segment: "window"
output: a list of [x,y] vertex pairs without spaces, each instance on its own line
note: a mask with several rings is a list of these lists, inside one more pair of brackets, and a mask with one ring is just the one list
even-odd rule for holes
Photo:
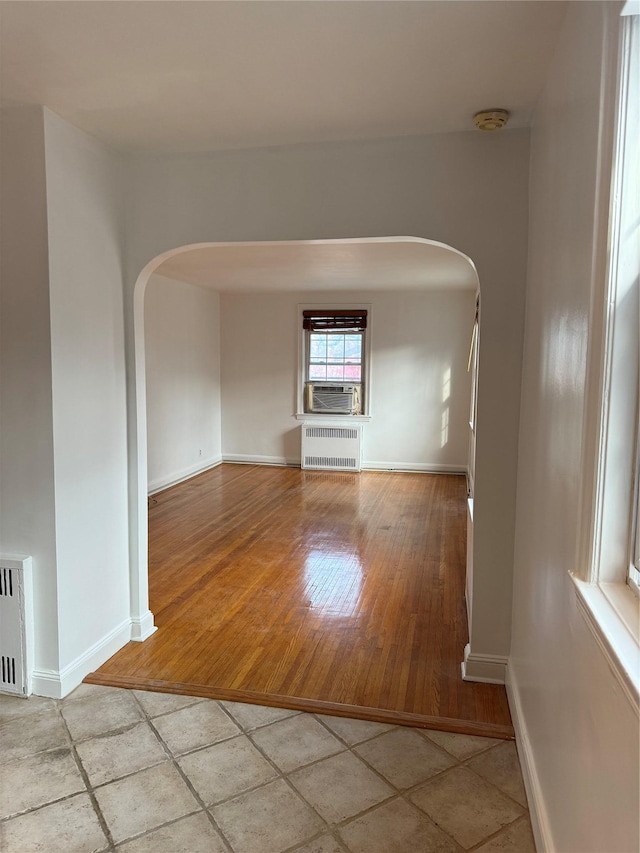
[[318,308],[303,310],[304,394],[304,412],[319,414],[341,414],[360,415],[364,413],[366,363],[366,335],[368,312],[365,308],[349,309],[334,309]]
[[593,580],[606,583],[625,582],[637,559],[634,538],[636,501],[630,499],[638,489],[637,464],[638,387],[640,374],[638,277],[640,272],[638,206],[639,188],[637,154],[639,139],[638,37],[640,33],[639,17],[623,18],[621,48],[622,56],[620,100],[611,199],[608,276],[604,312],[604,346],[601,424],[597,486],[599,500]]
[[307,378],[308,382],[332,381],[362,383],[363,332],[319,332],[313,331],[309,332]]
[[[588,401],[587,422],[598,424],[593,433],[586,432],[586,476],[582,491],[585,497],[583,575],[574,577],[579,601],[591,630],[610,660],[612,669],[635,704],[640,693],[640,636],[637,599],[640,534],[638,522],[638,494],[640,487],[638,472],[638,431],[640,368],[639,334],[640,330],[640,304],[639,291],[640,255],[639,164],[637,156],[640,128],[639,17],[622,17],[618,100],[608,226],[606,282],[594,305],[592,324],[593,345],[589,384],[593,397]],[[589,468],[591,458],[595,459],[594,469]]]

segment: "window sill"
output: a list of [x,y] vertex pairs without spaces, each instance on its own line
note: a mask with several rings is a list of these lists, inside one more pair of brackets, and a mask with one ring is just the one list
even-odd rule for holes
[[315,421],[319,422],[323,422],[329,419],[335,419],[339,421],[352,422],[369,422],[373,419],[368,415],[353,415],[327,412],[326,414],[316,413],[296,413],[294,417],[298,420],[311,422]]
[[640,637],[639,602],[631,589],[624,584],[590,584],[572,576],[576,591],[578,604],[592,633],[608,659],[612,669],[632,703],[637,707],[640,700]]

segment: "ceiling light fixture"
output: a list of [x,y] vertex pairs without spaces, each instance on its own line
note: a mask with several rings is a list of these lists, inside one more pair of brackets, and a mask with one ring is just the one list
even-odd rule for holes
[[503,129],[506,125],[509,119],[509,111],[502,109],[494,109],[490,110],[483,110],[476,113],[473,120],[476,128],[482,131],[494,131]]

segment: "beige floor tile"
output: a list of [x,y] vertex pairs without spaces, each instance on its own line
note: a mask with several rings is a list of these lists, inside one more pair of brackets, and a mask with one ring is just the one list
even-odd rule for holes
[[345,752],[293,773],[289,778],[294,785],[311,805],[329,822],[337,823],[383,801],[394,793],[393,789],[350,752]]
[[252,739],[283,772],[288,772],[301,766],[344,750],[344,746],[332,735],[311,715],[302,714],[272,724],[253,732]]
[[491,785],[486,782],[466,767],[456,767],[429,782],[412,794],[410,798],[415,804],[429,815],[433,821],[465,848],[472,847],[515,820],[523,814],[523,810]]
[[207,701],[171,713],[154,719],[154,725],[173,754],[177,755],[233,737],[240,733],[239,729],[216,703],[212,701]]
[[524,817],[500,833],[477,849],[476,853],[536,853],[535,843],[528,817]]
[[455,761],[425,739],[419,733],[408,728],[397,728],[374,739],[362,744],[354,750],[389,781],[393,785],[401,789],[406,789],[425,781],[440,772],[454,765]]
[[296,848],[292,853],[345,853],[345,849],[332,835],[325,835],[313,841]]
[[340,738],[350,746],[357,744],[390,730],[392,726],[386,724],[356,719],[326,715],[319,715],[319,719],[326,725]]
[[[93,692],[75,700],[65,700],[62,705],[61,710],[74,741],[79,741],[127,726],[142,719],[142,714],[129,691],[123,690],[108,692]],[[110,687],[103,690],[110,691]]]
[[134,690],[134,694],[141,704],[146,714],[150,717],[154,717],[172,712],[198,703],[210,701],[199,697],[187,696],[176,694],[163,693],[138,690]]
[[339,832],[351,853],[417,853],[423,851],[430,853],[457,853],[459,847],[430,821],[425,815],[402,799],[396,799],[373,810],[343,827]]
[[133,773],[163,761],[167,758],[165,751],[147,722],[141,722],[123,731],[111,732],[78,744],[77,751],[86,772],[92,785],[97,786]]
[[0,697],[0,720],[5,721],[17,717],[22,717],[26,715],[33,714],[55,709],[56,705],[55,700],[49,698],[32,695],[26,698],[2,694]]
[[29,715],[27,723],[23,717],[14,717],[0,724],[0,742],[2,746],[0,753],[0,764],[7,762],[46,750],[66,747],[70,744],[65,726],[57,710],[53,708],[36,714]]
[[199,806],[175,767],[168,762],[142,771],[134,775],[97,789],[95,794],[115,842],[124,840],[133,836],[160,826],[167,822],[186,815],[197,810]]
[[0,848],[4,853],[94,853],[108,848],[107,840],[94,811],[88,794],[80,794],[69,799],[42,808],[10,820],[1,825]]
[[223,701],[220,703],[229,712],[237,723],[246,731],[250,731],[254,729],[286,718],[301,713],[290,709],[276,708],[253,704]]
[[253,745],[246,735],[241,736],[190,754],[180,759],[179,764],[204,802],[208,805],[214,804],[254,787],[261,785],[276,777],[276,772]]
[[6,817],[86,790],[83,778],[69,749],[58,749],[31,756],[0,766],[0,817]]
[[432,730],[424,730],[422,733],[439,746],[461,761],[465,760],[496,745],[502,741],[497,739],[458,734],[447,732],[443,732]]
[[63,704],[79,699],[83,699],[89,696],[101,696],[105,698],[109,698],[117,694],[124,692],[123,688],[118,688],[101,685],[97,685],[85,683],[82,683],[62,700]]
[[205,814],[200,813],[183,819],[119,846],[117,850],[126,853],[227,853],[227,848]]
[[504,742],[496,747],[474,758],[468,762],[468,766],[481,776],[496,786],[526,808],[527,802],[516,746],[514,742]]
[[316,835],[323,828],[323,823],[313,811],[289,787],[284,780],[277,780],[262,787],[215,807],[210,810],[220,828],[231,844],[235,853],[279,853]]

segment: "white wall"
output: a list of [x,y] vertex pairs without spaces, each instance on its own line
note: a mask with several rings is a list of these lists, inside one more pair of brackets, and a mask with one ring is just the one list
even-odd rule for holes
[[519,456],[512,651],[509,668],[512,692],[535,793],[543,849],[580,853],[630,853],[638,850],[638,717],[577,608],[570,572],[578,570],[578,541],[584,417],[587,398],[586,358],[592,335],[590,315],[592,284],[602,293],[601,269],[594,267],[593,245],[599,211],[606,218],[607,204],[598,210],[597,182],[600,157],[605,172],[610,151],[600,136],[602,72],[609,70],[607,55],[615,46],[615,27],[608,31],[605,23],[615,24],[618,3],[572,3],[544,94],[536,114],[532,139],[530,252]]
[[[364,464],[380,463],[385,467],[444,468],[466,469],[470,386],[467,368],[468,345],[475,309],[475,293],[468,291],[392,292],[335,293],[331,302],[324,291],[272,294],[223,294],[221,298],[222,334],[222,389],[223,457],[300,463],[300,423],[295,418],[298,375],[298,345],[301,329],[298,304],[370,304],[368,332],[371,342],[371,421],[364,426]],[[442,418],[445,411],[450,426],[445,437],[442,431]],[[449,386],[444,388],[446,370],[451,370]]]
[[0,278],[1,287],[0,374],[2,403],[0,412],[0,552],[33,555],[35,613],[35,667],[45,670],[58,670],[57,570],[56,565],[51,380],[51,338],[49,312],[48,259],[43,117],[41,109],[23,107],[3,110],[1,126],[1,229]]
[[[162,252],[193,242],[314,239],[405,235],[423,237],[447,243],[471,257],[477,266],[482,292],[482,314],[475,503],[473,652],[507,656],[510,648],[513,545],[527,225],[529,131],[511,129],[500,136],[471,132],[385,140],[298,146],[186,156],[134,156],[128,163],[126,327],[131,355],[134,341],[134,285],[143,267]],[[146,481],[138,478],[135,415],[130,422],[132,484],[138,483],[138,507],[143,506]],[[130,382],[129,412],[135,412],[136,390],[135,368],[132,354],[128,366]],[[146,531],[142,522],[134,532],[142,551]],[[133,526],[140,520],[134,507],[131,519]]]
[[144,310],[146,368],[148,479],[149,491],[166,486],[221,461],[220,370],[220,302],[218,293],[154,274],[147,285]]
[[[55,505],[58,569],[58,621],[61,669],[69,678],[84,677],[88,667],[98,665],[129,637],[128,508],[125,369],[121,253],[122,238],[121,177],[119,160],[99,143],[45,109],[44,117],[49,256]],[[82,656],[100,643],[107,643],[88,664]]]

